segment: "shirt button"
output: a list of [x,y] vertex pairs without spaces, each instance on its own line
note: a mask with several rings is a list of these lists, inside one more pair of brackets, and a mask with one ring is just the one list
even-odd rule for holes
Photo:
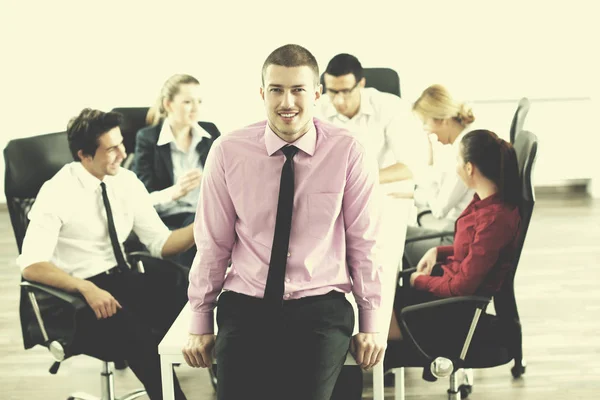
[[287,257],[290,257],[291,255],[291,254],[289,251],[287,254]]

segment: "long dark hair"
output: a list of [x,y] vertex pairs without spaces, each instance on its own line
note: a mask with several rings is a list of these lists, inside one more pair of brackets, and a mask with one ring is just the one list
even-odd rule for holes
[[493,132],[486,130],[475,130],[466,134],[461,141],[462,147],[462,155],[465,162],[469,162],[475,165],[484,176],[494,182],[498,188],[500,196],[504,202],[514,206],[519,206],[522,198],[522,187],[515,150],[511,144],[500,138]]

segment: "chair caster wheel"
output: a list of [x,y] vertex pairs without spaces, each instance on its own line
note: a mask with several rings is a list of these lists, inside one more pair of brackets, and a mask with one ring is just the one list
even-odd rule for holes
[[123,360],[117,360],[115,361],[114,362],[114,368],[117,370],[123,370],[128,368],[128,366],[127,361]]
[[460,385],[459,388],[460,395],[461,399],[466,399],[472,392],[472,385]]
[[511,369],[511,373],[514,379],[515,378],[516,379],[522,376],[526,371],[526,367],[525,363],[521,364],[515,364]]

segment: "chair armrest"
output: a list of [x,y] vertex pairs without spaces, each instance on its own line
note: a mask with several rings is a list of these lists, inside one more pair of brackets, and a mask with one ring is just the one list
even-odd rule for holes
[[452,297],[436,300],[429,302],[408,306],[402,309],[401,316],[409,313],[417,312],[424,309],[429,309],[437,307],[442,307],[453,304],[462,303],[466,304],[470,303],[474,304],[476,308],[485,309],[486,306],[491,302],[491,298],[482,296],[461,296],[457,297]]
[[421,221],[422,217],[429,214],[432,214],[432,211],[430,210],[425,210],[420,212],[419,212],[416,217],[418,226],[422,226]]
[[459,304],[472,304],[475,311],[474,323],[472,323],[462,348],[461,355],[461,359],[456,360],[452,360],[455,369],[461,368],[465,356],[471,341],[480,313],[484,311],[487,306],[491,301],[491,298],[482,296],[462,296],[458,297],[452,297],[404,307],[401,311],[398,317],[400,327],[405,337],[410,340],[420,354],[428,360],[432,360],[440,355],[430,355],[426,353],[412,333],[406,322],[405,317],[410,314],[418,313],[426,310]]
[[26,335],[27,328],[28,324],[27,319],[22,316],[23,331],[24,344],[27,349],[37,344],[41,344],[48,348],[48,349],[56,361],[50,369],[51,374],[55,374],[61,361],[71,356],[71,341],[63,336],[54,332],[48,330],[42,314],[41,304],[39,303],[40,297],[46,296],[46,299],[54,298],[69,305],[70,310],[69,314],[72,318],[73,328],[75,327],[75,319],[78,314],[88,307],[86,301],[79,295],[68,293],[64,291],[44,284],[22,281],[20,285],[23,292],[27,294],[28,300],[23,299],[22,301],[28,301],[36,321],[42,341],[32,338],[31,334]]
[[449,236],[454,236],[455,231],[440,231],[434,233],[417,237],[413,238],[410,238],[405,240],[405,244],[416,242],[424,240],[439,238],[441,238]]
[[29,291],[40,291],[46,293],[63,301],[71,305],[76,310],[78,310],[87,307],[87,304],[83,298],[79,295],[72,294],[56,288],[38,283],[35,283],[27,281],[22,281],[20,286]]
[[186,275],[190,272],[187,268],[171,260],[167,259],[162,259],[152,256],[149,252],[141,251],[135,251],[127,254],[127,257],[133,267],[137,267],[139,272],[144,273],[145,269],[144,265],[145,263],[157,266],[161,268],[174,268],[186,274]]
[[400,271],[399,273],[400,277],[404,278],[409,276],[413,273],[416,272],[417,268],[416,267],[412,267]]

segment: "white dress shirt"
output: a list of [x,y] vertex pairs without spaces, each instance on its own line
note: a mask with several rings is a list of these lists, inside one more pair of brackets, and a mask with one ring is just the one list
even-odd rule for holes
[[[91,174],[78,162],[73,162],[66,165],[51,179],[43,185],[29,214],[30,222],[23,242],[22,253],[17,259],[17,263],[22,270],[35,263],[49,261],[72,276],[84,279],[96,275],[116,266],[116,262],[108,231],[108,224],[99,180]],[[116,175],[104,178],[113,215],[117,234],[122,249],[122,244],[133,230],[142,242],[146,245],[153,256],[160,257],[164,245],[170,234],[169,230],[160,219],[154,208],[149,195],[143,184],[132,171],[121,168]]]
[[360,106],[357,114],[350,119],[337,112],[328,95],[322,96],[317,107],[317,117],[327,121],[350,131],[366,149],[371,154],[377,159],[380,170],[397,163],[407,164],[412,169],[419,168],[425,164],[427,153],[426,138],[407,104],[399,97],[389,93],[381,92],[374,88],[362,88]]
[[[162,126],[157,143],[158,147],[169,143],[172,161],[174,182],[191,170],[195,168],[202,170],[200,158],[196,148],[203,138],[211,139],[210,134],[203,129],[200,125],[194,124],[191,129],[192,138],[190,146],[187,152],[178,147],[173,134],[169,120],[166,118]],[[199,196],[200,187],[199,186],[174,202],[172,199],[172,189],[168,188],[150,193],[152,199],[157,211],[164,217],[181,213],[195,213],[196,208]]]
[[453,224],[473,198],[474,191],[468,188],[456,172],[457,156],[460,150],[460,144],[463,137],[469,132],[478,129],[471,124],[466,127],[455,140],[453,144],[442,145],[438,142],[432,144],[434,148],[434,157],[433,165],[429,167],[429,172],[417,177],[416,182],[418,187],[415,193],[415,202],[418,208],[427,208],[431,210],[434,217],[438,219],[447,219],[449,224]]

